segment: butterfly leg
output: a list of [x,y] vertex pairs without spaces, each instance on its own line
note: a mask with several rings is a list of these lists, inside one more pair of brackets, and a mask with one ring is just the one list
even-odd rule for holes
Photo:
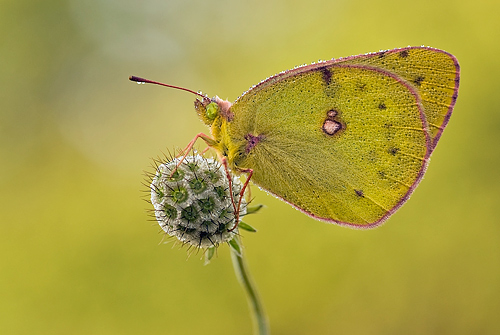
[[[183,156],[182,157],[176,166],[173,170],[170,176],[171,178],[175,172],[176,172],[178,168],[182,163],[188,154],[190,150],[191,150],[198,139],[201,138],[208,146],[209,147],[213,146],[216,142],[209,136],[203,133],[198,133],[189,143],[185,149],[179,153]],[[207,149],[208,151],[208,148],[204,150],[204,153]]]
[[[249,174],[239,194],[239,198],[237,206],[236,203],[235,205],[234,199],[232,199],[234,209],[236,214],[235,223],[234,227],[233,227],[228,231],[230,232],[237,228],[237,227],[239,223],[240,209],[242,200],[247,187],[253,174],[253,170],[251,169],[241,169],[240,172]],[[230,188],[231,196],[233,197],[233,194],[231,188],[231,180],[230,183]],[[229,175],[228,170],[226,170],[226,171],[229,177]]]
[[[238,225],[239,221],[239,216],[241,204],[243,197],[251,178],[253,174],[253,170],[251,169],[242,169],[241,172],[249,174],[241,190],[239,195],[239,199],[237,209],[236,226]],[[235,229],[237,227],[235,227],[231,229],[231,231]]]

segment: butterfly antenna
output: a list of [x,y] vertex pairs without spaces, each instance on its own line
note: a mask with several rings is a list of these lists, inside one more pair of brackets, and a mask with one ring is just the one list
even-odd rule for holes
[[139,83],[147,83],[154,84],[167,87],[186,91],[201,97],[206,100],[208,97],[198,92],[193,91],[185,88],[172,85],[165,84],[163,83],[150,80],[139,77],[133,76],[129,76],[129,80]]

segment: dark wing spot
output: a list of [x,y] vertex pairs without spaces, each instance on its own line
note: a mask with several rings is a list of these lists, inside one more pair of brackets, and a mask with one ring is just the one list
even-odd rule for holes
[[378,107],[380,110],[385,110],[387,108],[385,104],[384,103],[380,103]]
[[355,188],[354,192],[355,190],[356,195],[360,197],[364,197],[364,194],[362,190],[356,190]]
[[421,86],[421,84],[424,79],[424,77],[423,76],[420,76],[416,77],[413,81],[414,84],[418,86]]
[[397,148],[393,147],[394,148],[389,148],[388,151],[391,155],[395,156],[398,152],[401,149]]
[[328,85],[329,85],[331,81],[332,74],[326,67],[322,67],[317,69],[322,72],[323,79],[327,86]]
[[408,50],[404,50],[400,52],[399,55],[401,58],[405,58],[408,57],[409,53]]

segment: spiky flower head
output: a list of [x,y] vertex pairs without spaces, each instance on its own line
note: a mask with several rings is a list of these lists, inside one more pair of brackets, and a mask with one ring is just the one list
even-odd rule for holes
[[[238,177],[232,177],[232,185],[233,197],[231,197],[229,182],[226,172],[220,163],[213,159],[194,154],[191,156],[187,156],[177,168],[181,159],[175,158],[159,165],[150,185],[152,202],[156,219],[163,230],[169,235],[175,237],[182,242],[200,248],[207,248],[232,240],[238,229],[231,231],[235,224],[234,204],[238,203],[242,185]],[[246,202],[243,197],[240,208],[240,217],[246,214]]]

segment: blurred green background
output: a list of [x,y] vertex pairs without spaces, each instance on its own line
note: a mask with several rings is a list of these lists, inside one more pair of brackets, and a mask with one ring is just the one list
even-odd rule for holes
[[184,147],[198,131],[206,131],[193,109],[193,95],[156,86],[132,84],[127,78],[131,74],[186,87],[232,100],[262,79],[293,66],[316,61],[411,45],[429,45],[456,54],[462,68],[460,92],[454,114],[432,158],[426,177],[407,204],[378,230],[360,231],[317,222],[253,187],[254,202],[266,204],[266,209],[246,220],[260,230],[257,234],[243,234],[250,267],[270,318],[272,334],[500,334],[500,226],[499,222],[500,106],[499,97],[500,5],[498,1],[268,1],[159,1],[78,0],[0,1],[0,334],[252,334],[251,323],[244,294],[234,275],[227,246],[222,246],[212,264],[203,267],[200,253],[187,258],[186,249],[160,244],[163,238],[144,210],[150,207],[141,198],[143,171],[148,169],[150,158],[175,147]]

